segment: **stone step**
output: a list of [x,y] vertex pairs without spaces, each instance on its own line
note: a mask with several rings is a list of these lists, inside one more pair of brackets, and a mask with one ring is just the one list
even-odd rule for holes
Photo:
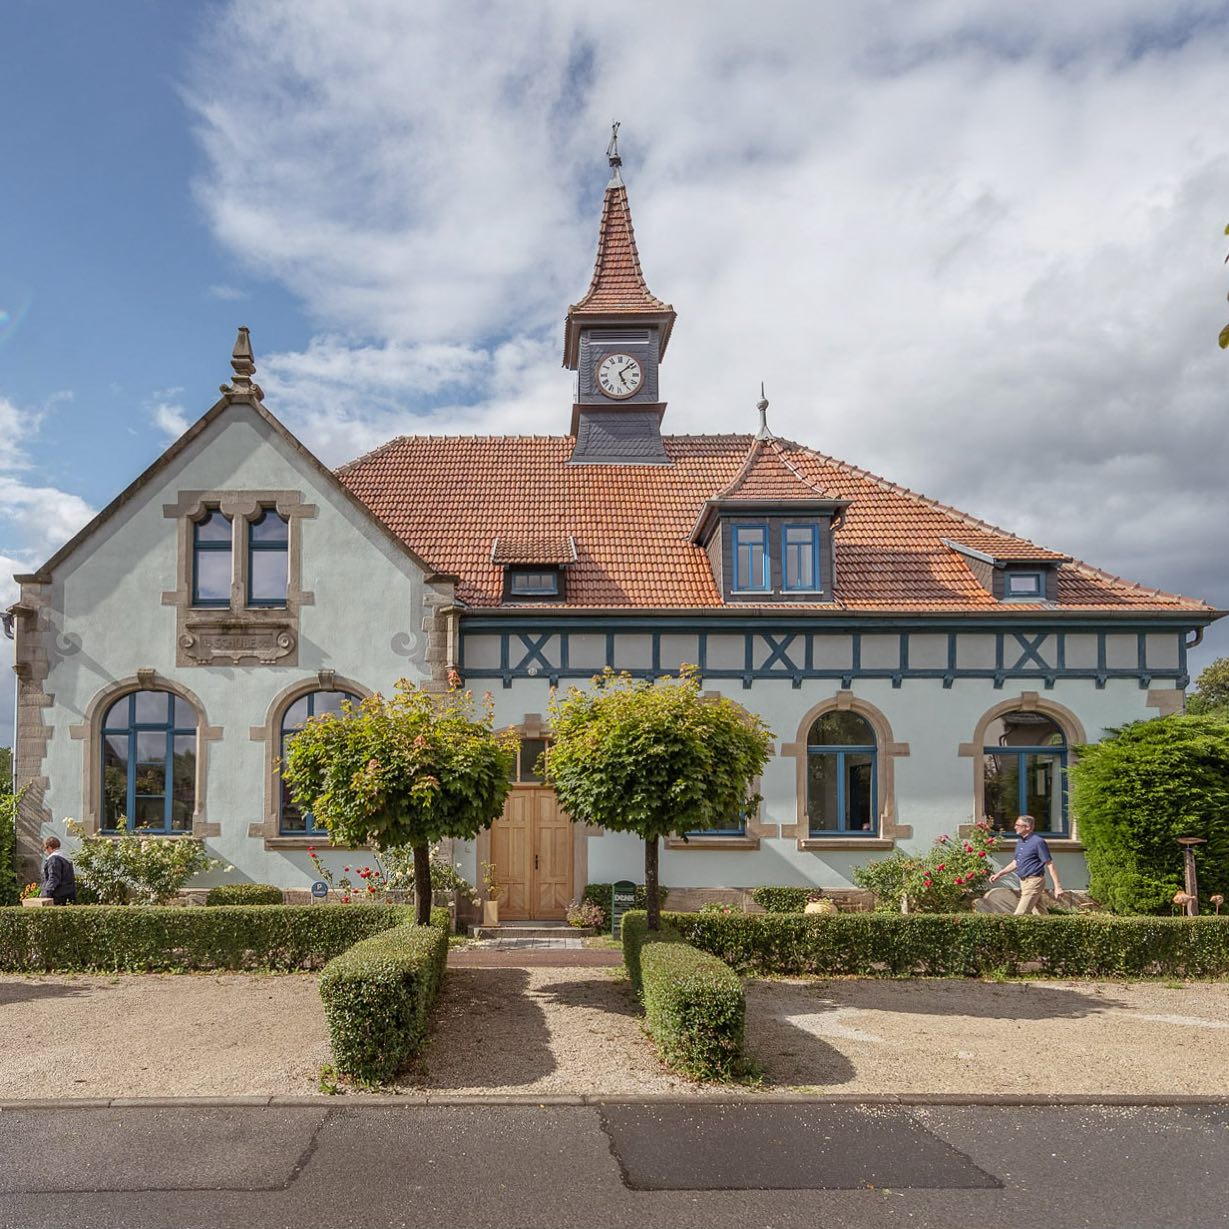
[[471,929],[471,936],[478,939],[543,939],[582,938],[591,936],[596,933],[593,928],[573,927],[563,924],[523,922],[515,922],[492,926],[478,926]]

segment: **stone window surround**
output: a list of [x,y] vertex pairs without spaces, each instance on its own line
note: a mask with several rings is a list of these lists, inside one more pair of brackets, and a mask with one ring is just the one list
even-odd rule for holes
[[[750,782],[753,793],[761,796],[753,814],[748,815],[744,833],[739,835],[715,835],[693,836],[686,839],[679,837],[667,837],[664,842],[664,848],[673,851],[755,851],[759,849],[762,840],[776,838],[780,833],[779,825],[764,822],[764,801],[762,795],[762,776],[757,776]],[[713,690],[702,692],[702,698],[712,700],[722,698],[723,693]],[[742,705],[731,700],[738,708],[749,716],[755,716]],[[775,748],[769,748],[769,755],[775,755]]]
[[[986,733],[992,723],[1010,712],[1036,712],[1048,717],[1061,728],[1067,744],[1068,769],[1075,760],[1075,748],[1088,742],[1083,725],[1073,712],[1049,698],[1043,698],[1038,692],[1024,691],[1016,698],[1002,701],[985,712],[976,724],[972,742],[959,744],[958,755],[973,759],[974,813],[978,822],[984,821],[985,755],[984,749]],[[1045,837],[1051,851],[1082,852],[1084,847],[1078,836],[1074,819],[1069,810],[1069,837]],[[1005,852],[1014,849],[1014,842],[1003,840],[998,847]],[[958,829],[959,835],[968,835],[973,825],[963,825]]]
[[264,724],[250,727],[249,734],[251,741],[263,744],[264,767],[263,818],[249,825],[248,836],[262,840],[265,848],[272,850],[306,849],[310,846],[327,845],[332,849],[359,848],[331,844],[327,833],[284,834],[280,832],[280,777],[276,764],[279,754],[281,724],[289,707],[303,696],[320,691],[346,691],[363,699],[373,695],[371,689],[324,668],[314,675],[299,679],[282,690],[272,700],[267,710]]
[[[797,818],[795,824],[781,826],[781,836],[795,838],[799,851],[856,850],[882,851],[893,848],[896,841],[912,837],[912,826],[897,823],[894,787],[894,759],[910,755],[909,744],[895,741],[887,718],[878,708],[843,688],[811,708],[800,721],[795,741],[781,746],[781,756],[794,758],[796,763]],[[851,711],[867,720],[875,734],[877,790],[880,810],[878,836],[864,838],[840,836],[811,837],[807,807],[808,761],[808,738],[811,727],[819,717],[830,711]]]
[[[177,521],[177,554],[176,589],[161,594],[162,604],[176,609],[176,666],[259,664],[262,659],[249,656],[232,660],[202,660],[191,652],[195,641],[188,619],[195,628],[224,622],[227,627],[255,631],[279,630],[276,664],[289,667],[298,665],[299,613],[301,607],[314,604],[314,593],[302,589],[301,520],[315,518],[319,507],[304,502],[300,490],[188,490],[179,492],[175,503],[163,505],[163,516]],[[247,606],[249,574],[248,525],[270,507],[286,520],[288,527],[288,582],[285,606]],[[194,547],[193,526],[209,509],[219,509],[232,523],[232,581],[229,607],[194,607],[192,603]]]
[[208,743],[222,739],[223,727],[208,725],[203,704],[195,694],[181,684],[160,675],[153,668],[142,668],[134,675],[113,682],[97,693],[86,709],[84,723],[67,727],[70,738],[84,743],[82,796],[83,810],[80,821],[86,833],[92,835],[102,834],[103,801],[101,762],[102,757],[101,738],[102,723],[111,706],[124,695],[143,690],[170,692],[190,705],[197,717],[197,735],[195,793],[191,832],[169,835],[166,839],[188,836],[201,839],[221,835],[221,825],[208,822],[206,812]]

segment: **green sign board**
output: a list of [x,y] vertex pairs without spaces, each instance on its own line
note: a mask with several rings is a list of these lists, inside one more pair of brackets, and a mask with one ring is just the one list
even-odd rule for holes
[[611,915],[612,938],[620,939],[620,929],[622,917],[626,911],[635,907],[636,885],[630,881],[619,881],[612,884]]

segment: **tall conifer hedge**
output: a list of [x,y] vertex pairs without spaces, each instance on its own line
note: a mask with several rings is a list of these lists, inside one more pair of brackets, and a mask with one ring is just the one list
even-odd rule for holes
[[1208,896],[1229,890],[1229,721],[1214,717],[1176,715],[1127,725],[1097,744],[1083,748],[1072,771],[1074,811],[1088,866],[1091,894],[1114,913],[1167,914],[1173,910],[1172,897],[1183,885],[1183,865],[1178,836],[1203,836],[1208,844],[1195,847],[1201,911],[1211,912]]

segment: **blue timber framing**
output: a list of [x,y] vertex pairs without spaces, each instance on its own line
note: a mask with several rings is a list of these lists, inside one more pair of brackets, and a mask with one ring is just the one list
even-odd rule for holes
[[[991,679],[996,689],[1021,679],[1052,689],[1059,680],[1091,679],[1099,689],[1114,679],[1134,679],[1143,690],[1160,681],[1181,689],[1189,685],[1186,635],[1207,623],[1203,618],[1108,621],[1074,616],[1061,621],[1008,619],[933,620],[901,618],[876,621],[847,618],[809,619],[786,615],[770,620],[705,616],[614,617],[518,612],[515,616],[474,614],[461,617],[459,669],[467,680],[500,680],[505,688],[520,678],[544,678],[554,686],[565,680],[586,680],[606,666],[639,677],[657,677],[678,667],[662,655],[662,637],[689,637],[695,640],[695,663],[703,679],[739,679],[745,689],[762,680],[787,680],[797,689],[810,680],[835,680],[848,689],[856,679],[888,679],[898,689],[906,679],[939,679],[947,689],[960,680]],[[912,637],[946,635],[946,665],[921,667],[911,664]],[[993,636],[994,666],[959,666],[960,636]],[[863,636],[898,636],[897,660],[887,665],[863,665]],[[1137,639],[1136,661],[1131,666],[1109,666],[1106,638],[1134,634]],[[1096,665],[1067,665],[1067,636],[1096,637]],[[469,641],[499,636],[499,665],[469,664],[466,651]],[[572,635],[591,637],[604,634],[604,661],[576,661],[569,642]],[[849,665],[817,665],[816,645],[842,637],[849,645]],[[710,642],[742,638],[741,666],[711,664]],[[619,641],[623,636],[648,637],[649,663],[634,666],[621,659]],[[1149,661],[1148,636],[1174,637],[1176,652],[1164,665]]]

